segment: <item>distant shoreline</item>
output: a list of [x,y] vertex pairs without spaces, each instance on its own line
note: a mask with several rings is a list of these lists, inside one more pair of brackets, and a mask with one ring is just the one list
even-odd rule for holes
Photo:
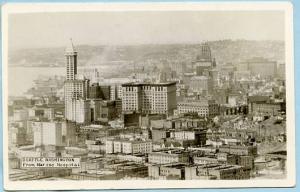
[[8,67],[11,68],[51,68],[49,67],[54,68],[63,68],[66,66],[31,66],[17,65],[9,65],[8,63]]

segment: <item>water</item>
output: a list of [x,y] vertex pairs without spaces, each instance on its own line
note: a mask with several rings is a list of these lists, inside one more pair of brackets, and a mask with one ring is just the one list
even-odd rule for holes
[[60,76],[64,76],[65,74],[65,68],[63,67],[9,67],[8,70],[8,95],[11,96],[22,96],[26,91],[32,87],[33,87],[33,81],[39,77],[40,76],[56,76],[54,75]]
[[[24,96],[24,93],[29,89],[33,87],[33,81],[37,79],[40,76],[47,76],[52,77],[56,75],[59,76],[65,76],[65,67],[8,67],[8,95],[11,96]],[[111,73],[115,73],[118,74],[119,72],[120,66],[116,65],[104,65],[100,66],[90,66],[78,67],[78,72],[83,69],[92,68],[97,68],[99,72],[101,77],[111,76]]]

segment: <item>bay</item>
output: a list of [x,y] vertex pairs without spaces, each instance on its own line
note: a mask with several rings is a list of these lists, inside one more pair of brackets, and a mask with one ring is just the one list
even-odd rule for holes
[[34,80],[38,79],[39,76],[50,76],[48,77],[55,76],[64,76],[65,74],[65,68],[63,67],[8,67],[8,95],[11,96],[20,96],[24,95],[24,93],[34,85]]

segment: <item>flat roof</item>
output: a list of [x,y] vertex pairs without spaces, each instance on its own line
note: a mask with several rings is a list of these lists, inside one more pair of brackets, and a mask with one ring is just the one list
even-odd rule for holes
[[226,165],[217,163],[215,164],[207,164],[196,166],[193,167],[208,169],[219,170],[224,170],[241,168],[243,166],[235,165]]
[[138,83],[140,82],[134,83],[128,83],[122,84],[122,87],[131,86],[163,86],[176,85],[176,82],[174,81],[170,82],[156,83],[145,83],[147,82],[143,83]]

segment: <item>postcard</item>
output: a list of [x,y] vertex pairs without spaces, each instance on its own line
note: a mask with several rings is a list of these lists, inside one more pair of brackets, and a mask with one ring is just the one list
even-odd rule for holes
[[293,26],[293,5],[286,2],[207,2],[202,3],[49,3],[5,4],[2,8],[2,62],[4,186],[6,190],[124,189],[178,188],[294,187],[295,185],[295,112],[294,89]]

